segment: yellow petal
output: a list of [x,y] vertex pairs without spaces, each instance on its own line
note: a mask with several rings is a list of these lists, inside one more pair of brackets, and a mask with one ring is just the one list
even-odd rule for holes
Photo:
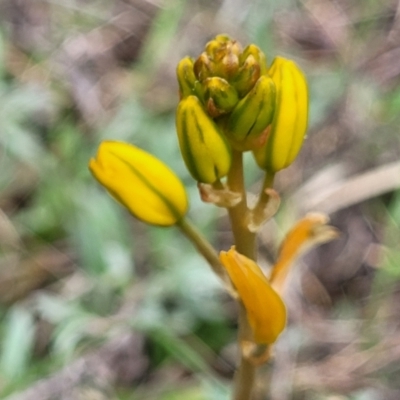
[[167,166],[154,156],[130,144],[116,141],[105,141],[100,144],[96,158],[90,159],[89,168],[94,176],[109,192],[115,198],[127,208],[135,216],[145,222],[156,225],[165,226],[173,225],[186,214],[188,206],[187,194],[180,180]]
[[260,268],[255,262],[239,253],[233,247],[227,252],[220,252],[220,258],[221,262],[225,268],[245,308],[249,324],[253,331],[254,341],[259,344],[270,344],[274,343],[279,335],[283,330],[286,324],[286,308],[281,298],[272,287]]
[[282,293],[285,281],[292,265],[297,258],[312,247],[318,244],[327,242],[337,238],[339,234],[337,229],[328,225],[329,219],[325,214],[319,213],[309,213],[302,219],[296,223],[296,224],[286,236],[281,246],[277,263],[273,267],[270,279],[271,284],[278,293]]

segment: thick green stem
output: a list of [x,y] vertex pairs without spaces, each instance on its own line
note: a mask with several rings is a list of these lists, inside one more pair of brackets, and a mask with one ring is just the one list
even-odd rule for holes
[[255,234],[249,231],[246,225],[246,216],[248,212],[246,194],[244,184],[242,152],[233,150],[232,159],[232,165],[228,177],[228,186],[231,191],[239,193],[242,195],[242,200],[234,207],[228,209],[232,230],[237,251],[242,254],[254,260],[256,259],[255,238]]
[[[254,233],[249,231],[246,222],[246,218],[248,211],[246,193],[244,184],[243,167],[243,160],[242,153],[234,150],[232,156],[232,166],[228,176],[228,186],[231,191],[241,193],[242,197],[241,202],[234,207],[228,209],[233,234],[236,248],[238,252],[256,261],[256,237]],[[234,378],[234,389],[233,400],[250,400],[254,386],[255,376],[255,367],[243,355],[240,351],[240,362]],[[242,341],[251,340],[251,331],[243,304],[239,303],[239,348]]]
[[233,400],[251,400],[256,374],[256,368],[243,354],[241,347],[241,342],[249,338],[251,334],[251,329],[248,323],[246,311],[242,303],[239,303],[239,314],[238,323],[239,327],[238,338],[238,343],[240,354],[240,361],[234,377],[234,387]]
[[[229,280],[220,262],[217,254],[212,246],[207,240],[187,218],[183,218],[177,225],[183,233],[193,244],[202,256],[206,259],[213,270],[221,279],[224,283],[230,285]],[[255,377],[255,368],[245,357],[241,356],[240,363],[235,375],[234,400],[250,400]],[[241,340],[247,339],[250,331],[245,310],[241,302],[239,305],[239,345]],[[247,243],[242,242],[242,236],[235,237],[236,244],[242,251],[246,250],[246,246],[250,245],[251,253],[255,246],[249,240],[250,235],[246,237]],[[239,221],[238,214],[235,218]],[[246,202],[244,208],[247,210]],[[241,232],[238,228],[237,233]]]
[[[243,172],[243,158],[241,152],[233,150],[232,159],[232,166],[227,179],[229,190],[241,194],[241,201],[234,207],[228,209],[236,250],[240,253],[255,261],[256,261],[256,234],[250,231],[247,225],[247,216],[249,211],[247,203]],[[219,260],[217,253],[211,245],[188,219],[184,218],[177,224],[181,230],[208,262],[213,270],[221,279],[225,284],[230,285],[230,282]],[[249,359],[244,356],[241,350],[239,365],[235,374],[233,400],[251,400],[256,374],[256,368]],[[252,332],[247,319],[246,311],[242,303],[239,301],[239,348],[242,342],[252,342]],[[272,186],[274,176],[270,174],[266,176],[256,209],[262,210],[269,200],[269,196],[265,193],[265,189]],[[220,182],[213,186],[219,188]]]

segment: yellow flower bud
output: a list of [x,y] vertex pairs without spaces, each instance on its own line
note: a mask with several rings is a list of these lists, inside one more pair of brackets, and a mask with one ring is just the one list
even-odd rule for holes
[[249,324],[253,331],[254,341],[258,344],[271,344],[275,342],[280,334],[286,326],[286,308],[281,298],[278,294],[272,287],[260,268],[255,262],[239,253],[232,247],[229,251],[220,253],[220,260],[227,272],[238,295],[246,310],[247,317]]
[[271,78],[267,76],[261,76],[253,89],[242,99],[238,103],[230,115],[226,128],[226,135],[234,147],[242,151],[253,149],[261,146],[266,140],[267,133],[266,129],[271,122],[274,114],[275,100],[275,85]]
[[272,123],[270,135],[265,145],[261,148],[254,150],[255,159],[261,168],[272,172],[276,172],[288,166],[293,162],[300,150],[303,142],[307,126],[308,114],[308,91],[305,77],[302,72],[294,62],[277,56],[270,69],[269,73],[275,84],[277,94],[275,112]]
[[231,154],[229,145],[216,124],[206,113],[199,99],[193,95],[181,100],[178,106],[176,116],[176,125],[181,153],[187,167],[193,178],[200,182],[207,183],[213,183],[219,179],[227,175],[231,164]]
[[162,226],[170,226],[175,224],[186,214],[188,207],[188,202],[185,188],[177,176],[161,161],[147,152],[127,143],[112,141],[105,141],[100,144],[96,157],[90,160],[89,169],[94,176],[107,190],[110,194],[130,211],[137,218],[147,223]]

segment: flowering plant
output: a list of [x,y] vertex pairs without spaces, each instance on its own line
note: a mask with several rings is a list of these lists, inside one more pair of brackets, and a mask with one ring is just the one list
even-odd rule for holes
[[[234,247],[219,254],[187,218],[188,202],[184,186],[176,175],[157,158],[130,144],[112,141],[103,142],[89,166],[94,177],[107,189],[110,194],[140,220],[153,225],[178,227],[206,260],[238,304],[240,359],[236,375],[233,396],[234,400],[247,400],[251,398],[256,367],[270,358],[271,348],[286,326],[287,313],[283,298],[283,292],[287,276],[296,258],[313,245],[334,239],[338,232],[328,224],[328,218],[321,214],[308,214],[295,225],[283,241],[278,258],[268,278],[257,264],[256,235],[261,226],[276,213],[280,202],[279,195],[273,188],[275,174],[292,163],[301,149],[306,132],[308,115],[308,92],[305,76],[293,61],[277,56],[269,67],[264,53],[253,43],[243,49],[239,43],[225,35],[219,35],[205,45],[204,52],[195,60],[185,56],[177,66],[180,100],[176,113],[176,128],[182,157],[190,174],[197,182],[202,200],[227,209],[234,238]],[[264,181],[255,206],[249,208],[243,173],[243,154],[251,150],[257,164],[264,173]]]

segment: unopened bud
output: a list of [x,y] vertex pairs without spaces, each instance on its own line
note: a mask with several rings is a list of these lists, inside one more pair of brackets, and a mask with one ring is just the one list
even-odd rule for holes
[[244,96],[253,88],[255,84],[258,80],[261,75],[260,70],[260,65],[256,60],[253,55],[249,55],[246,59],[243,65],[240,67],[236,76],[232,81],[232,85],[235,87],[238,92],[240,97]]
[[271,122],[273,118],[276,94],[274,82],[267,76],[261,76],[253,89],[236,105],[229,118],[227,125],[226,134],[234,147],[243,151],[252,149],[261,145],[266,139],[267,132],[266,129]]
[[248,56],[252,55],[258,64],[259,64],[261,77],[262,75],[268,74],[267,60],[265,55],[258,46],[254,45],[255,44],[250,44],[244,49],[240,57],[240,64],[245,63]]
[[302,72],[294,62],[278,56],[274,61],[269,71],[270,76],[275,84],[277,92],[274,117],[271,126],[271,133],[265,145],[253,151],[257,162],[261,168],[272,172],[276,172],[288,166],[293,162],[300,150],[303,142],[307,126],[308,114],[308,91],[305,77]]
[[221,45],[219,54],[220,58],[215,60],[217,64],[218,72],[220,76],[228,80],[235,76],[238,71],[239,67],[239,57],[241,53],[241,47],[238,42],[229,40],[229,41]]
[[213,183],[219,179],[227,175],[231,164],[231,154],[229,145],[217,126],[211,118],[206,113],[199,99],[194,96],[189,96],[181,101],[178,106],[176,116],[176,125],[181,153],[188,169],[191,174],[198,182],[209,183]]
[[177,176],[163,163],[152,155],[130,144],[116,141],[103,141],[99,147],[96,157],[90,160],[89,168],[94,177],[106,188],[109,193],[135,216],[146,223],[162,226],[170,226],[179,222],[186,214],[188,207],[188,200],[184,186]]
[[209,57],[213,59],[213,60],[217,58],[217,55],[218,53],[221,49],[221,42],[215,39],[213,39],[207,43],[205,47],[205,51]]
[[204,97],[207,110],[210,115],[214,118],[229,112],[234,108],[238,101],[238,95],[236,91],[225,79],[217,77],[211,77],[213,78],[208,78],[203,82],[204,92]]
[[228,36],[220,35],[213,40],[207,43],[205,48],[205,52],[208,56],[210,61],[212,62],[214,75],[220,77],[230,80],[229,79],[237,73],[239,66],[239,56],[241,53],[241,45],[235,41],[231,41]]
[[215,63],[211,60],[207,54],[207,53],[203,52],[194,63],[194,73],[196,77],[199,81],[203,81],[205,79],[214,75],[215,69]]
[[193,60],[189,57],[184,57],[179,63],[177,67],[177,76],[181,97],[186,97],[190,95],[194,94],[194,90],[196,81],[197,80],[193,69],[194,64]]

